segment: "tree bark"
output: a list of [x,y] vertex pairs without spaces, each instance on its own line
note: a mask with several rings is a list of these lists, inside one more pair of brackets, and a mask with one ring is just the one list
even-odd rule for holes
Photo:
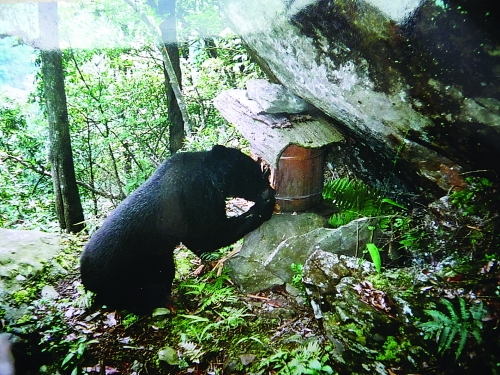
[[61,229],[67,232],[79,232],[85,227],[82,207],[75,176],[69,128],[69,123],[64,83],[64,75],[62,65],[62,54],[59,48],[59,37],[57,15],[57,3],[42,3],[38,4],[41,39],[41,55],[44,90],[49,127],[49,154],[55,197],[55,205]]
[[[169,57],[179,84],[179,89],[182,90],[179,51],[177,43],[175,8],[175,1],[169,0],[159,0],[158,5],[158,12],[162,19],[160,27],[164,47]],[[167,71],[165,61],[163,67],[165,79],[166,96],[168,105],[168,117],[170,124],[169,135],[170,153],[174,154],[182,148],[184,137],[184,123],[180,109]]]
[[184,131],[187,136],[191,136],[191,127],[189,119],[189,115],[187,111],[187,107],[181,93],[179,80],[178,80],[169,55],[164,45],[163,39],[161,35],[158,31],[155,25],[151,22],[147,16],[133,0],[123,0],[128,4],[139,14],[155,38],[156,38],[161,49],[164,65],[164,69],[167,71],[169,83],[175,95],[176,100],[181,113],[184,125]]

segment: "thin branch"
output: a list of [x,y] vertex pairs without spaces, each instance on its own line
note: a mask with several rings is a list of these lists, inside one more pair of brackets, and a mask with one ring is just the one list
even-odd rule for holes
[[77,180],[77,184],[82,187],[92,192],[97,195],[107,198],[117,200],[122,200],[124,196],[120,195],[115,195],[115,194],[102,191],[98,190],[94,188],[90,185],[82,181]]
[[[52,174],[48,171],[44,169],[40,169],[29,162],[25,160],[18,157],[12,155],[4,154],[0,160],[3,161],[10,159],[43,176],[47,177],[52,178]],[[111,199],[115,199],[119,200],[123,199],[123,197],[110,193],[98,190],[93,187],[87,183],[82,181],[77,180],[76,183],[80,186],[100,196]]]
[[31,170],[41,175],[49,177],[52,177],[52,174],[43,168],[39,168],[27,161],[18,157],[12,155],[6,154],[4,154],[1,160],[4,161],[8,159],[11,159],[18,163],[19,163]]
[[170,58],[167,52],[162,39],[161,34],[153,23],[151,22],[146,13],[141,10],[138,5],[131,0],[123,0],[129,5],[139,14],[157,41],[158,47],[161,51],[163,57],[165,68],[167,72],[173,92],[177,100],[178,105],[181,112],[184,124],[185,130],[187,136],[191,136],[191,127],[187,111],[187,107],[182,96],[179,83]]

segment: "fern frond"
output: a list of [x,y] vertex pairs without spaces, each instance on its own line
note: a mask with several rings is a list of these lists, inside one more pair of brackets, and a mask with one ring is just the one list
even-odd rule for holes
[[468,308],[465,300],[459,297],[460,313],[457,313],[452,303],[445,298],[441,298],[441,302],[449,312],[449,316],[441,312],[434,310],[424,310],[425,313],[433,318],[433,321],[422,323],[418,325],[423,332],[425,339],[436,337],[438,344],[438,352],[443,353],[449,349],[457,336],[459,336],[458,345],[455,355],[457,359],[464,349],[470,333],[475,338],[478,343],[482,342],[481,334],[482,326],[481,320],[485,316],[487,312],[483,307],[482,303],[480,303]]
[[385,214],[394,213],[394,208],[404,208],[403,206],[390,199],[382,197],[381,190],[369,186],[360,181],[358,181],[348,178],[341,178],[326,182],[322,192],[324,200],[329,200],[337,206],[340,212],[330,218],[329,223],[334,227],[344,225],[353,220],[362,217],[380,216]]
[[201,347],[198,347],[195,343],[188,341],[184,342],[179,343],[179,345],[183,350],[184,348],[184,356],[185,356],[193,362],[195,363],[199,363],[202,356],[205,354]]
[[458,323],[459,319],[459,317],[457,313],[455,311],[453,304],[448,300],[444,298],[441,298],[440,300],[442,304],[444,304],[448,311],[449,311],[451,319],[454,323]]
[[[451,319],[443,313],[439,311],[435,310],[424,310],[424,312],[432,317],[435,321],[437,323],[445,325],[450,325],[453,323],[452,319]],[[428,323],[432,323],[434,322],[430,322]]]
[[324,187],[323,194],[324,199],[328,200],[332,200],[341,211],[348,210],[358,210],[362,207],[371,205],[374,206],[373,202],[378,199],[378,191],[371,189],[366,185],[361,182],[347,178],[342,178],[327,182]]
[[470,309],[471,314],[475,322],[479,322],[481,325],[482,329],[482,325],[481,320],[486,316],[487,312],[484,308],[482,301],[481,301],[477,304],[473,305]]
[[321,348],[318,342],[315,341],[310,341],[305,349],[305,352],[308,353],[308,358],[311,357],[313,358],[318,357],[321,352]]
[[466,303],[464,299],[460,297],[458,297],[459,302],[460,306],[460,310],[461,316],[463,321],[468,321],[470,317],[470,313],[468,309],[467,311],[466,304]]
[[455,337],[458,332],[458,330],[456,326],[445,326],[438,340],[439,342],[438,352],[443,352],[443,353],[448,350],[451,346]]
[[[478,344],[481,344],[482,342],[481,329],[476,328],[471,332],[473,336],[476,340]],[[482,329],[482,324],[481,327]]]
[[346,211],[344,212],[336,213],[332,215],[328,221],[328,222],[331,226],[335,228],[339,227],[359,218],[360,218],[360,214],[354,211]]
[[456,359],[458,359],[464,348],[468,337],[468,331],[466,328],[462,328],[462,329],[460,332],[460,339],[458,347],[456,353]]

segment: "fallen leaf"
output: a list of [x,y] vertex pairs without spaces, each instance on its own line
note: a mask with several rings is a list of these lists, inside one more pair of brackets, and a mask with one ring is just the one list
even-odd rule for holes
[[117,323],[115,316],[115,312],[111,312],[106,315],[106,320],[102,323],[109,327],[112,327],[116,325]]
[[253,354],[242,354],[244,355],[240,355],[240,357],[239,357],[243,366],[246,366],[250,364],[255,360],[256,356]]

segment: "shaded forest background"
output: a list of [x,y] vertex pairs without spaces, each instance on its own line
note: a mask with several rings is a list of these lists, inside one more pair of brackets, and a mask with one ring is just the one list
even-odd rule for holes
[[[223,89],[244,87],[246,80],[262,76],[260,69],[249,57],[240,39],[226,28],[218,14],[216,1],[178,1],[174,10],[170,1],[144,4],[135,8],[122,1],[90,3],[72,3],[58,7],[64,81],[75,174],[87,225],[92,230],[95,218],[102,217],[147,178],[158,164],[177,150],[204,150],[217,143],[235,146],[244,142],[237,133],[215,110],[210,101]],[[33,39],[3,35],[0,59],[2,63],[1,78],[6,88],[0,98],[0,227],[50,230],[57,229],[50,159],[51,143],[47,118],[47,99],[44,89],[44,75],[41,69],[41,51]],[[176,135],[172,133],[177,101],[173,94],[161,47],[168,49],[172,65],[181,70],[182,99],[186,107],[189,121]],[[88,38],[103,38],[95,48],[71,47],[82,43],[68,38],[67,28],[82,18],[92,23],[98,32]],[[11,86],[22,87],[25,81],[27,86],[21,94]],[[18,62],[28,58],[33,62],[23,65]],[[172,35],[172,24],[177,26]],[[164,44],[157,43],[160,36]]]

